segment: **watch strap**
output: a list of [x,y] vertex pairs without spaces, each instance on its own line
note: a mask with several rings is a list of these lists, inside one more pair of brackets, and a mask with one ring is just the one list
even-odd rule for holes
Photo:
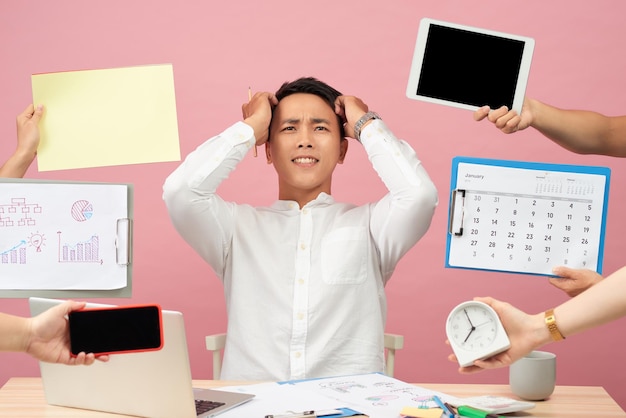
[[377,113],[370,111],[368,111],[355,123],[354,128],[355,139],[357,139],[360,143],[360,138],[361,130],[364,124],[370,120],[375,119],[381,119],[380,117]]
[[545,322],[548,329],[554,341],[559,341],[565,339],[565,338],[561,333],[556,323],[556,318],[554,313],[554,309],[550,309],[545,312]]

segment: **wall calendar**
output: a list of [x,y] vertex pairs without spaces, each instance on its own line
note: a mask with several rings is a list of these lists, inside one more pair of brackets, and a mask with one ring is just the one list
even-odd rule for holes
[[460,157],[454,157],[452,167],[446,251],[446,267],[476,269],[552,276],[552,268],[558,265],[595,270],[601,275],[609,190],[610,169],[606,167],[553,164]]

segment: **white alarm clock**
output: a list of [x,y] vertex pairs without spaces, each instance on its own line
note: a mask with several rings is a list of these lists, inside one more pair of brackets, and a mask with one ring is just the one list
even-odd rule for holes
[[449,314],[446,325],[446,335],[461,367],[471,366],[475,360],[485,359],[506,350],[510,347],[509,339],[496,312],[487,304],[477,301],[466,301],[456,306]]

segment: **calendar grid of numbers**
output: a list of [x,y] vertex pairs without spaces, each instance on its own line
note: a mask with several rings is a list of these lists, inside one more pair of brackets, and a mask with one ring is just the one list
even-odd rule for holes
[[558,265],[595,270],[601,274],[610,174],[608,167],[581,166],[456,157],[453,160],[452,168],[448,231],[446,251],[446,267],[476,269],[543,275],[552,275],[552,268]]

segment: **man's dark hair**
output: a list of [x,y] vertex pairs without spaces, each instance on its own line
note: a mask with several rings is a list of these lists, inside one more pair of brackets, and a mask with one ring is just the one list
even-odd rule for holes
[[[335,101],[342,93],[325,83],[313,77],[303,77],[290,82],[286,82],[276,91],[275,95],[279,101],[292,94],[301,93],[313,94],[323,99],[334,111],[335,107]],[[337,116],[338,123],[340,130],[340,138],[345,140],[345,132],[342,119],[338,114]]]

